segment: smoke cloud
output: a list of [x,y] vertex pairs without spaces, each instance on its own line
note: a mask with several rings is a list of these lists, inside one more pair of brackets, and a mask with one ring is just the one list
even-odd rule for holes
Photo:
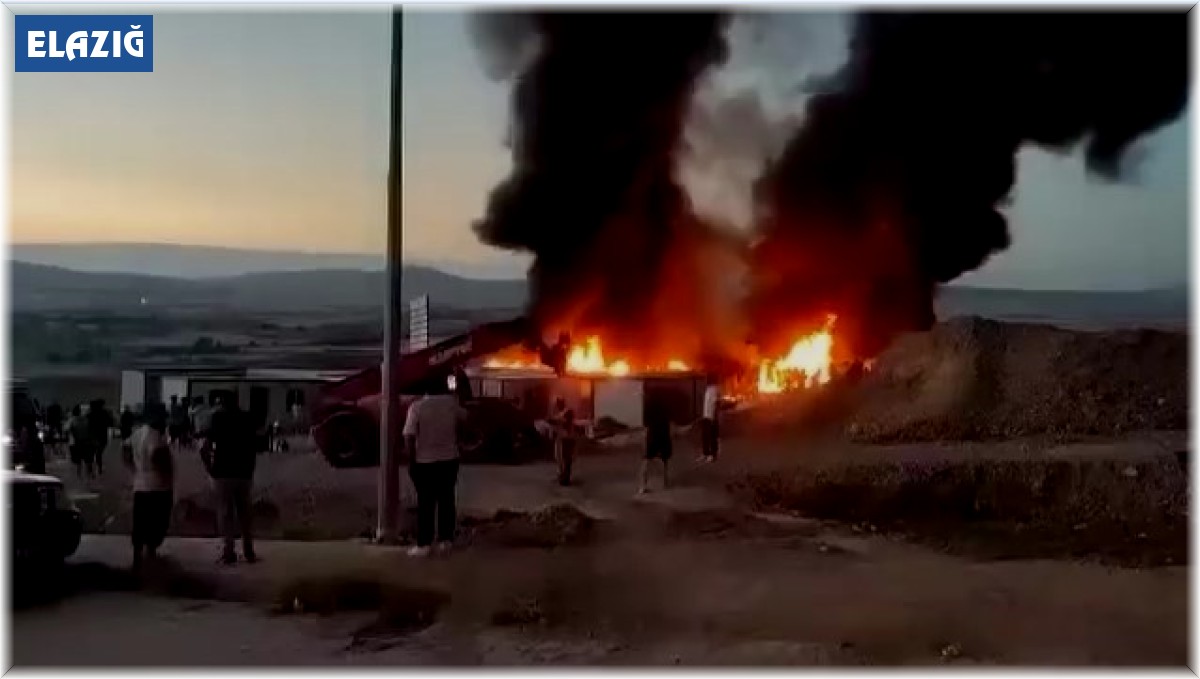
[[564,12],[513,16],[476,15],[471,31],[487,60],[489,73],[513,78],[511,147],[513,164],[511,175],[490,195],[485,216],[473,226],[484,243],[535,254],[529,274],[534,319],[545,328],[564,326],[583,331],[596,326],[635,333],[656,307],[655,294],[670,280],[687,279],[678,269],[667,273],[668,255],[702,238],[703,230],[676,178],[676,163],[691,95],[704,71],[726,59],[723,15],[712,13],[600,13]]
[[[1015,183],[1017,153],[1027,143],[1058,151],[1081,147],[1089,169],[1107,180],[1120,177],[1127,151],[1138,138],[1179,116],[1187,101],[1189,29],[1186,12],[986,13],[915,12],[865,13],[853,18],[845,66],[819,79],[805,55],[830,52],[817,43],[791,46],[777,34],[789,25],[756,16],[739,24],[752,34],[772,33],[764,58],[792,72],[765,79],[788,90],[811,89],[798,127],[788,112],[768,111],[758,93],[737,86],[697,100],[702,81],[727,59],[726,16],[718,13],[572,12],[474,15],[470,30],[490,76],[511,82],[511,175],[493,191],[475,230],[485,243],[535,255],[529,274],[533,320],[545,329],[602,330],[608,346],[669,344],[674,348],[737,324],[729,313],[714,314],[711,302],[720,272],[748,259],[752,289],[743,310],[753,326],[746,332],[765,354],[779,355],[797,335],[823,325],[828,313],[838,314],[836,347],[857,358],[875,355],[896,333],[930,327],[937,287],[977,268],[1010,243],[1004,208]],[[763,156],[770,158],[754,183],[747,221],[755,226],[749,249],[698,217],[680,183],[681,159],[698,175],[740,177]]]
[[1179,116],[1187,100],[1189,31],[1186,12],[1147,13],[877,13],[858,15],[853,29],[848,63],[809,100],[804,124],[764,173],[755,189],[759,238],[752,257],[755,278],[750,311],[758,339],[768,349],[782,347],[802,325],[819,323],[827,312],[838,313],[839,340],[855,355],[871,356],[899,331],[927,328],[933,321],[933,299],[938,285],[976,268],[1010,243],[1003,208],[1015,180],[1015,154],[1024,143],[1064,150],[1081,143],[1088,167],[1102,177],[1118,177],[1124,151],[1139,137]]

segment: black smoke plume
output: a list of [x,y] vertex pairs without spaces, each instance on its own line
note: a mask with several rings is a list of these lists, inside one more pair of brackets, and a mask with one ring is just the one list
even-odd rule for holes
[[[1024,143],[1065,150],[1081,143],[1089,169],[1115,178],[1124,152],[1137,138],[1177,117],[1185,106],[1188,88],[1189,19],[1183,11],[1153,13],[869,13],[856,17],[847,65],[809,101],[805,123],[763,175],[755,191],[761,239],[755,249],[756,288],[750,309],[761,343],[776,349],[788,340],[789,322],[819,322],[827,311],[839,314],[839,337],[861,356],[875,353],[897,332],[928,327],[934,321],[933,300],[938,285],[976,268],[1010,243],[1002,208],[1014,185],[1016,153]],[[1080,234],[1080,248],[1087,248],[1087,234]]]
[[490,196],[485,216],[473,227],[485,243],[535,255],[529,274],[533,316],[544,327],[566,321],[575,329],[636,327],[650,311],[648,304],[659,286],[665,259],[675,239],[695,226],[696,219],[675,173],[689,100],[701,74],[725,58],[724,17],[714,13],[603,13],[561,12],[475,17],[472,34],[490,60],[491,73],[512,78],[512,173]]

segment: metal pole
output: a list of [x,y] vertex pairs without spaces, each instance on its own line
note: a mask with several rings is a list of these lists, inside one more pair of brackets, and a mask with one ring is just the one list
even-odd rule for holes
[[384,543],[396,541],[399,515],[399,476],[403,439],[397,409],[399,395],[396,390],[394,366],[401,353],[403,307],[402,280],[402,71],[403,13],[401,5],[393,6],[391,66],[390,161],[388,184],[387,301],[385,311],[380,432],[381,451],[379,471],[377,540]]

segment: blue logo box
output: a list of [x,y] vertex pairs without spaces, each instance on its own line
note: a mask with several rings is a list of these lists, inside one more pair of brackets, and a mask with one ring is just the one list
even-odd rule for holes
[[15,18],[15,71],[20,72],[153,72],[153,15],[25,15],[17,14]]

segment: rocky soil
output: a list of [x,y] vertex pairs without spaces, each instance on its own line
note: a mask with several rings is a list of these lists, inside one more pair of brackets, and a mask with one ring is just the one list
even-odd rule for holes
[[1188,335],[1158,330],[1072,331],[1041,325],[1005,323],[977,318],[963,318],[940,324],[933,331],[903,337],[881,355],[855,392],[845,431],[854,440],[873,442],[1004,439],[1040,434],[1065,439],[1087,436],[1111,436],[1142,430],[1180,430],[1188,428]]

